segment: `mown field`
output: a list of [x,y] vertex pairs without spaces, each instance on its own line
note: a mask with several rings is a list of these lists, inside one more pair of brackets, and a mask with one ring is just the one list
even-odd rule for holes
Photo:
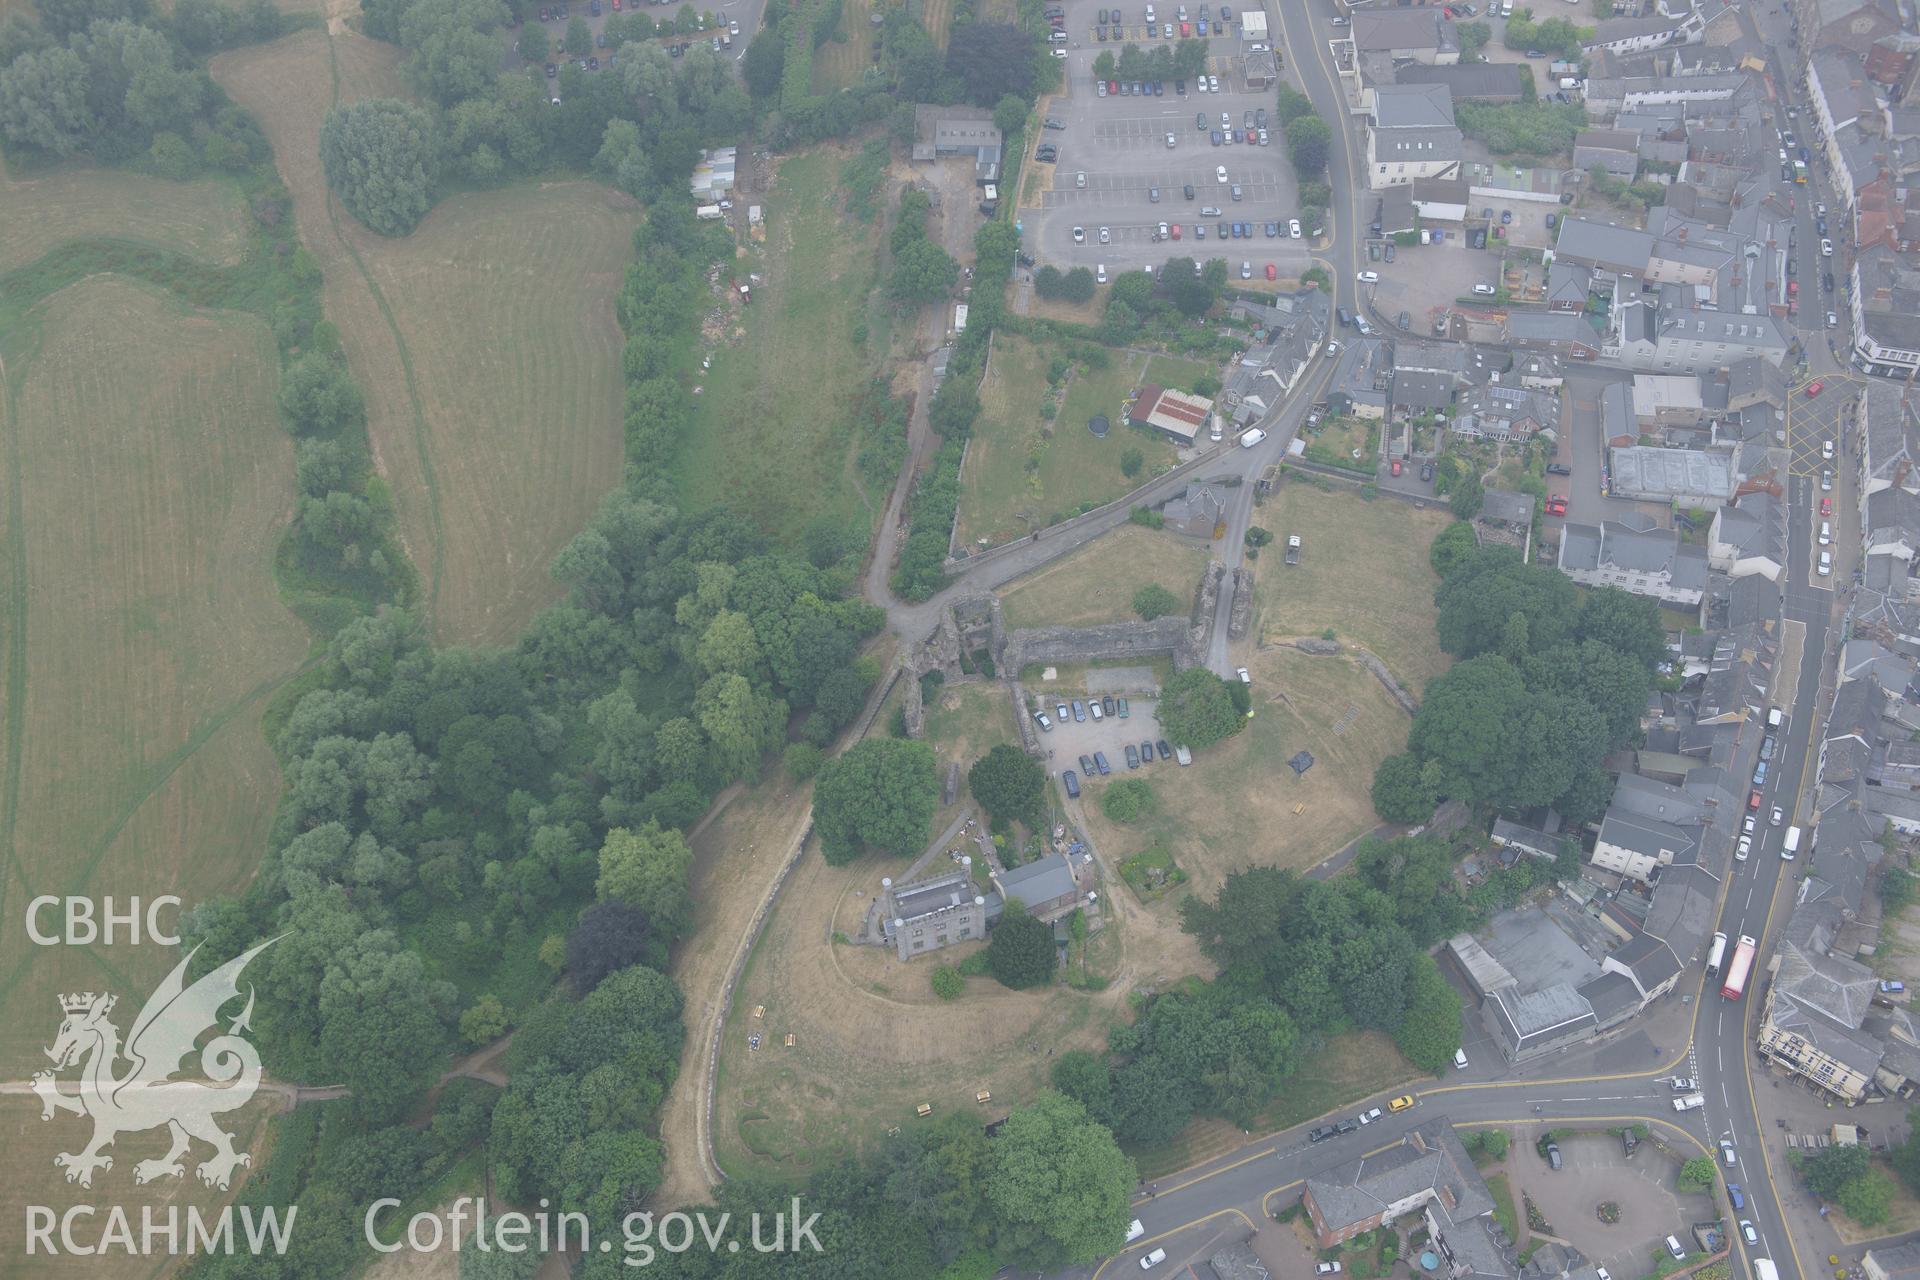
[[870,20],[875,10],[874,0],[843,0],[839,25],[835,35],[815,51],[813,61],[813,81],[816,92],[830,93],[853,84],[867,68],[874,65],[872,59],[879,29]]
[[[0,839],[10,863],[0,894],[0,912],[13,921],[33,894],[180,894],[189,900],[238,886],[256,868],[280,782],[258,724],[269,688],[299,665],[308,646],[305,630],[275,597],[271,554],[290,505],[291,444],[275,420],[276,356],[265,325],[247,316],[195,314],[128,282],[102,276],[49,298],[6,343],[6,722]],[[13,1073],[35,1059],[57,1021],[56,993],[110,980],[151,981],[160,958],[153,948],[38,948],[9,927],[0,938],[0,1064]]]
[[229,265],[240,260],[247,240],[246,214],[235,186],[217,179],[182,182],[74,165],[23,178],[10,173],[0,164],[0,272],[37,260],[62,241],[98,236],[109,236],[180,251],[209,262]]
[[[60,994],[111,988],[122,1002],[113,1019],[124,1031],[177,952],[120,937],[113,946],[34,946],[21,926],[28,900],[39,895],[148,900],[173,893],[188,902],[239,888],[257,869],[282,781],[260,726],[271,692],[303,662],[308,632],[276,598],[271,559],[291,502],[292,445],[275,420],[276,350],[264,323],[247,315],[197,313],[139,285],[104,275],[70,286],[12,320],[0,339],[0,670],[5,670],[0,766],[0,1006],[0,1078],[18,1080],[41,1068],[61,1021]],[[22,1259],[27,1204],[68,1205],[90,1195],[103,1203],[214,1205],[227,1198],[192,1179],[135,1187],[132,1164],[166,1149],[164,1131],[124,1134],[90,1194],[66,1185],[52,1156],[84,1146],[91,1123],[73,1116],[42,1124],[36,1098],[13,1096],[0,1102],[0,1137],[10,1153],[0,1201],[0,1256]],[[44,1257],[9,1271],[21,1276],[144,1275],[150,1269]],[[228,1119],[241,1147],[254,1143],[269,1102],[263,1098]]]
[[[365,389],[373,448],[393,489],[402,537],[421,578],[435,635],[447,643],[508,642],[559,592],[548,573],[553,554],[586,523],[601,498],[619,482],[622,457],[620,334],[612,309],[639,212],[630,200],[594,183],[528,184],[446,200],[405,240],[387,240],[364,229],[329,198],[317,158],[318,127],[335,95],[326,33],[307,31],[215,58],[214,76],[236,100],[256,114],[274,146],[304,240],[325,271],[327,317],[338,325],[352,371]],[[395,50],[348,33],[331,36],[340,102],[376,95],[404,96]]]
[[764,197],[768,236],[739,267],[759,274],[738,342],[718,348],[698,402],[695,426],[676,466],[677,487],[689,507],[725,505],[747,516],[775,537],[793,539],[817,516],[868,532],[886,500],[886,492],[863,493],[854,464],[859,446],[848,408],[870,371],[855,330],[862,325],[881,242],[881,222],[866,226],[842,215],[833,188],[846,155],[838,149],[822,148],[782,160],[774,189]]

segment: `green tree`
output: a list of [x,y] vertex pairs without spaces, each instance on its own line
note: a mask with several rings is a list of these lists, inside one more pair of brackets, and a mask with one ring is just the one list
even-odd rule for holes
[[491,993],[486,993],[460,1014],[459,1025],[461,1039],[466,1043],[476,1045],[487,1044],[506,1032],[507,1021],[504,1008],[498,997]]
[[431,207],[438,145],[431,116],[418,107],[394,99],[367,99],[329,109],[320,132],[320,158],[330,186],[350,213],[374,231],[387,236],[407,235]]
[[1027,99],[1021,96],[1010,94],[1001,98],[994,108],[993,118],[995,126],[1004,135],[1010,135],[1023,128],[1028,119],[1030,107]]
[[1801,1164],[1801,1175],[1810,1193],[1824,1200],[1837,1200],[1843,1188],[1849,1183],[1866,1175],[1870,1167],[1870,1157],[1865,1146],[1836,1146],[1827,1147]]
[[1170,301],[1180,313],[1190,318],[1196,318],[1205,314],[1219,298],[1219,285],[1205,276],[1204,272],[1196,269],[1194,259],[1182,257],[1168,260],[1161,276]]
[[1101,797],[1102,810],[1110,820],[1120,823],[1131,823],[1154,812],[1157,802],[1151,787],[1144,779],[1126,778],[1114,782],[1105,789]]
[[584,18],[575,14],[569,21],[563,37],[563,47],[569,55],[579,58],[588,56],[593,50],[593,34],[590,27]]
[[816,775],[825,758],[821,748],[806,742],[797,742],[788,744],[783,753],[783,765],[790,777],[796,781],[805,781]]
[[1386,757],[1377,768],[1370,794],[1375,810],[1384,821],[1403,824],[1421,823],[1431,816],[1438,798],[1429,785],[1420,759],[1409,752]]
[[364,405],[360,390],[339,360],[316,352],[310,352],[293,361],[283,373],[278,394],[279,405],[296,435],[328,435],[364,420]]
[[1074,267],[1062,276],[1061,295],[1064,300],[1081,306],[1093,299],[1096,289],[1096,283],[1091,270],[1085,267]]
[[1209,746],[1240,731],[1245,725],[1243,711],[1237,707],[1227,683],[1204,667],[1195,666],[1174,675],[1164,686],[1156,714],[1161,725],[1174,742],[1196,748]]
[[1129,1217],[1129,1195],[1137,1180],[1133,1162],[1121,1153],[1110,1132],[1093,1120],[1079,1103],[1055,1092],[1043,1093],[1031,1106],[1015,1109],[993,1139],[986,1197],[1000,1225],[1000,1241],[1007,1255],[1022,1266],[1048,1268],[1082,1265],[1121,1250]]
[[551,41],[544,26],[537,23],[526,23],[523,27],[518,46],[521,55],[524,61],[531,65],[543,64],[547,61],[552,49]]
[[[496,1224],[490,1224],[484,1229],[486,1240],[478,1233],[463,1240],[458,1252],[458,1280],[534,1280],[545,1256],[537,1247],[523,1247],[529,1243],[523,1238],[516,1237],[508,1241],[513,1251],[502,1247]],[[385,1185],[381,1184],[348,1184],[353,1185]]]
[[[1156,286],[1153,274],[1143,271],[1129,271],[1121,274],[1115,279],[1109,291],[1110,303],[1123,303],[1138,315],[1143,316],[1151,310]],[[1138,452],[1130,449],[1129,453]]]
[[1444,580],[1470,559],[1479,547],[1471,523],[1465,520],[1458,520],[1441,531],[1434,539],[1429,552],[1430,564],[1437,576]]
[[950,1001],[959,997],[964,991],[965,979],[958,969],[952,966],[943,965],[936,968],[931,977],[931,988],[936,997],[944,1001]]
[[931,303],[945,298],[959,278],[959,263],[937,244],[923,237],[912,241],[896,255],[889,281],[889,292],[897,301],[918,303]]
[[1133,610],[1145,621],[1180,612],[1182,603],[1170,590],[1156,583],[1148,583],[1135,591],[1132,601]]
[[69,156],[87,147],[99,123],[88,101],[89,77],[87,66],[73,50],[64,47],[25,51],[0,70],[0,131],[13,143],[34,147],[56,156]]
[[1287,124],[1289,154],[1298,178],[1304,181],[1316,178],[1326,170],[1332,135],[1328,124],[1317,116],[1303,116]]
[[1105,1061],[1087,1050],[1068,1050],[1056,1058],[1050,1073],[1054,1088],[1082,1105],[1094,1121],[1113,1129],[1116,1115],[1113,1074]]
[[[1144,454],[1137,448],[1130,447],[1121,454],[1120,466],[1123,476],[1131,479],[1137,476],[1144,467]],[[1139,274],[1144,277],[1145,272]]]
[[330,1078],[348,1086],[355,1112],[375,1123],[389,1123],[398,1118],[428,1086],[438,1071],[438,1056],[444,1048],[444,1018],[455,995],[450,983],[430,981],[418,953],[402,949],[392,933],[376,930],[362,935],[332,960],[319,987],[320,1053]]
[[690,921],[691,904],[687,878],[693,854],[682,833],[650,823],[638,830],[616,827],[609,830],[598,856],[599,873],[595,888],[600,900],[625,903],[642,910],[654,930],[669,939],[681,936]]
[[1836,1201],[1843,1212],[1863,1226],[1877,1226],[1887,1220],[1893,1190],[1892,1181],[1876,1169],[1868,1172],[1847,1182],[1836,1197]]
[[1491,40],[1492,31],[1489,25],[1483,22],[1476,21],[1458,24],[1456,28],[1456,36],[1459,43],[1461,61],[1466,62],[1478,61],[1482,51]]
[[1056,963],[1056,950],[1051,927],[1028,914],[1025,909],[1010,902],[1005,913],[993,930],[987,953],[990,972],[1003,986],[1018,990],[1047,984],[1051,981]]
[[1600,587],[1589,591],[1580,607],[1576,633],[1584,641],[1591,641],[1615,652],[1626,655],[1650,669],[1666,655],[1666,643],[1657,603],[1650,597],[1634,595],[1613,587]]
[[1021,29],[1005,23],[973,22],[956,26],[949,36],[946,62],[948,70],[959,79],[969,100],[979,106],[990,106],[1009,96],[1025,100],[1032,98],[1035,56],[1031,38]]
[[869,847],[896,854],[919,852],[938,802],[939,788],[932,749],[923,742],[890,738],[868,738],[823,765],[817,775],[813,799],[814,824],[825,859],[834,866],[848,862]]
[[1462,1026],[1462,1004],[1458,993],[1445,981],[1432,958],[1423,953],[1416,960],[1411,971],[1404,1015],[1394,1033],[1396,1046],[1407,1060],[1421,1070],[1437,1074],[1444,1069],[1460,1046]]
[[991,818],[999,822],[1021,821],[1031,827],[1036,825],[1046,787],[1046,772],[1020,749],[1001,743],[973,763],[968,774],[969,792]]
[[1479,513],[1484,501],[1484,485],[1478,474],[1469,473],[1461,476],[1450,486],[1449,497],[1450,509],[1456,520],[1465,521],[1470,520]]

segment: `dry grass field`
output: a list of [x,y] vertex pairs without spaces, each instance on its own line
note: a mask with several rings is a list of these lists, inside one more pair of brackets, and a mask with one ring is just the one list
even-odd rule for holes
[[1362,644],[1376,655],[1416,697],[1430,680],[1451,665],[1435,640],[1433,595],[1440,583],[1427,558],[1432,540],[1452,519],[1445,511],[1429,510],[1386,498],[1369,502],[1347,491],[1324,492],[1293,479],[1255,509],[1254,523],[1272,531],[1280,545],[1291,532],[1303,536],[1302,563],[1286,567],[1278,544],[1257,561],[1256,633],[1270,641],[1318,635],[1330,627],[1341,642]]
[[[1322,861],[1377,824],[1368,793],[1378,761],[1403,749],[1411,720],[1359,663],[1343,656],[1319,657],[1280,647],[1251,655],[1255,714],[1247,729],[1222,744],[1197,752],[1191,768],[1157,767],[1146,775],[1159,802],[1156,813],[1126,826],[1109,822],[1099,808],[1099,793],[1125,773],[1087,782],[1084,809],[1097,847],[1112,865],[1155,846],[1168,850],[1189,877],[1190,890],[1209,896],[1228,873],[1258,864],[1305,869]],[[1314,767],[1297,779],[1284,761],[1303,748],[1316,757]],[[1156,913],[1174,913],[1177,896],[1156,905]]]
[[235,186],[216,179],[183,182],[77,165],[57,167],[37,176],[21,178],[6,173],[0,163],[0,272],[33,262],[63,241],[100,236],[125,239],[186,253],[205,261],[226,265],[238,262],[246,249],[246,214]]
[[395,49],[352,35],[307,31],[215,58],[215,78],[262,122],[293,198],[302,238],[326,274],[325,305],[366,394],[373,448],[395,496],[402,539],[422,577],[435,634],[447,643],[510,642],[536,610],[559,595],[548,571],[551,560],[619,479],[622,455],[620,334],[611,309],[639,213],[630,200],[596,184],[567,182],[460,195],[444,202],[405,240],[384,239],[359,226],[328,194],[317,156],[318,128],[329,105],[375,95],[403,96]]
[[1208,559],[1208,550],[1196,541],[1128,524],[1021,579],[1002,594],[1004,620],[1008,629],[1057,625],[1083,625],[1135,619],[1132,597],[1142,587],[1154,583],[1168,589],[1186,609],[1190,607]]

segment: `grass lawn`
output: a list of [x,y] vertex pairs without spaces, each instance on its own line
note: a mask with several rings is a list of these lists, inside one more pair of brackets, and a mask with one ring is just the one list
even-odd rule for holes
[[1255,509],[1254,522],[1271,530],[1279,543],[1296,531],[1304,537],[1302,563],[1287,567],[1278,551],[1270,550],[1257,562],[1256,633],[1270,641],[1319,635],[1330,628],[1340,641],[1365,645],[1416,695],[1450,663],[1435,639],[1433,595],[1440,583],[1427,558],[1432,539],[1452,520],[1448,512],[1418,508],[1390,499],[1366,500],[1347,491],[1323,492],[1295,477]]
[[[996,334],[988,372],[982,387],[982,413],[975,426],[963,471],[956,540],[964,543],[994,545],[1119,497],[1177,458],[1173,444],[1160,434],[1124,425],[1120,415],[1126,394],[1141,382],[1149,360],[1144,355],[1114,350],[1105,369],[1074,368],[1057,414],[1049,423],[1041,412],[1050,395],[1046,377],[1050,353],[1022,339]],[[1141,451],[1144,468],[1131,480],[1120,471],[1122,455],[1131,448]],[[1105,439],[1096,439],[1086,427],[1090,417],[1104,414],[1112,425]]]
[[1485,1181],[1494,1201],[1494,1216],[1510,1240],[1519,1241],[1517,1210],[1509,1179],[1505,1173],[1498,1173],[1486,1177]]
[[958,762],[963,772],[954,807],[942,807],[936,814],[933,825],[937,831],[943,829],[970,799],[964,772],[996,745],[1020,746],[1019,736],[1013,721],[1012,701],[1005,685],[996,680],[938,688],[926,702],[926,740],[936,753],[938,777],[944,782],[950,765]]
[[[1099,792],[1113,780],[1089,781],[1085,809],[1095,844],[1109,860],[1120,861],[1153,847],[1167,850],[1190,877],[1194,893],[1211,894],[1228,873],[1258,864],[1306,869],[1322,861],[1377,824],[1368,793],[1378,761],[1403,749],[1411,722],[1360,663],[1344,656],[1312,657],[1288,648],[1255,653],[1250,660],[1256,713],[1246,730],[1221,744],[1196,752],[1192,768],[1157,768],[1148,778],[1160,802],[1155,813],[1128,825],[1112,824],[1099,809]],[[1297,779],[1284,761],[1304,747],[1317,763]]]
[[814,90],[826,95],[853,84],[866,69],[873,65],[872,53],[879,29],[869,20],[874,10],[874,0],[842,0],[839,23],[832,37],[814,52],[812,63]]
[[880,222],[865,227],[841,215],[834,198],[834,183],[847,154],[839,148],[821,148],[782,161],[776,188],[767,201],[768,241],[739,266],[761,274],[752,305],[743,314],[744,334],[737,343],[718,349],[699,404],[693,431],[676,466],[676,483],[688,508],[725,504],[745,514],[778,539],[793,540],[814,517],[825,516],[868,532],[887,496],[884,492],[862,495],[855,476],[856,441],[847,409],[850,394],[871,372],[854,332],[864,317],[879,242]]
[[1192,394],[1200,378],[1211,376],[1218,377],[1218,370],[1193,360],[1154,354],[1148,360],[1141,380]]
[[1008,629],[1060,625],[1082,625],[1134,619],[1132,597],[1143,585],[1156,584],[1167,589],[1189,609],[1209,555],[1206,548],[1186,538],[1127,524],[1022,579],[1002,595],[1004,619]]

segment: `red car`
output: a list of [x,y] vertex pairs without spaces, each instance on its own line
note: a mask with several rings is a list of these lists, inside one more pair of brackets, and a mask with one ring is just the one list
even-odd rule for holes
[[1391,475],[1397,477],[1401,475],[1402,469],[1402,464],[1400,459],[1396,458],[1391,460]]
[[1831,516],[1832,512],[1832,499],[1829,497],[1822,497],[1819,508],[1821,517],[1825,518]]
[[1824,389],[1824,380],[1816,380],[1807,387],[1806,392],[1807,398],[1813,398],[1818,396]]
[[1170,238],[1175,241],[1179,241],[1182,236],[1182,232],[1180,224],[1170,224]]
[[1747,808],[1751,810],[1758,810],[1761,806],[1762,799],[1761,792],[1757,789],[1751,790]]
[[1277,269],[1275,263],[1268,263],[1265,267],[1265,275],[1267,280],[1271,282],[1277,280]]
[[1249,145],[1253,145],[1257,143],[1257,130],[1253,127],[1245,127],[1245,142]]
[[1191,34],[1190,24],[1183,20],[1179,25],[1180,34],[1183,39],[1189,37]]
[[1548,515],[1564,517],[1567,511],[1568,503],[1564,495],[1550,495],[1546,503],[1545,510]]
[[1119,92],[1119,85],[1117,81],[1108,81],[1108,90],[1109,96],[1118,96]]

